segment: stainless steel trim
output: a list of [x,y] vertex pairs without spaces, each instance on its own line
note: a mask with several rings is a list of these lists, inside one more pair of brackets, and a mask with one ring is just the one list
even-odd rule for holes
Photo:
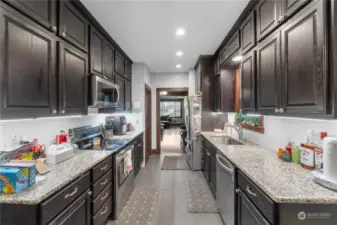
[[74,195],[78,192],[78,188],[76,187],[73,192],[70,193],[65,195],[64,199],[66,199],[73,196]]
[[101,200],[103,200],[107,198],[108,197],[108,193],[107,191],[103,197],[101,197]]
[[120,95],[119,88],[119,87],[114,90],[117,91],[117,101],[116,99],[115,104],[118,104],[119,102]]
[[226,171],[230,174],[232,175],[234,174],[234,170],[228,167],[224,164],[223,163],[221,160],[226,161],[226,159],[225,159],[218,154],[216,154],[216,158],[220,166]]
[[237,193],[240,193],[241,192],[240,189],[235,189],[236,194]]
[[249,194],[255,197],[257,196],[255,192],[254,194],[253,190],[252,192],[249,186],[247,186],[246,189]]

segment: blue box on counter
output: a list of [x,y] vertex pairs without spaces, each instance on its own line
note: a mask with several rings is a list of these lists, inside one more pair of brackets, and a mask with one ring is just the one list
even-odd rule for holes
[[36,180],[36,164],[28,163],[7,163],[3,165],[3,167],[7,167],[20,168],[28,168],[29,170],[29,174],[28,181],[29,186],[35,184]]
[[28,168],[17,168],[4,167],[0,167],[0,193],[9,194],[16,193],[28,188],[28,184],[29,170]]

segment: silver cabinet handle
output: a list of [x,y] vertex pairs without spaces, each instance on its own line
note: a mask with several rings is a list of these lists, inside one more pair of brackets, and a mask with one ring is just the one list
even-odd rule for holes
[[104,193],[106,194],[101,198],[102,201],[106,199],[108,196],[108,192]]
[[103,215],[107,212],[108,208],[107,205],[104,210],[104,211],[101,212],[101,215]]
[[52,114],[57,114],[57,110],[52,110]]
[[236,194],[237,193],[240,193],[240,189],[235,189]]
[[284,111],[283,107],[282,109],[281,107],[279,110],[280,113],[283,113]]
[[62,110],[61,113],[64,114],[65,114],[65,110]]
[[88,191],[88,196],[92,196],[92,191]]
[[73,192],[70,193],[65,195],[64,199],[66,199],[73,196],[74,195],[78,192],[78,188],[76,187]]
[[255,192],[254,194],[253,190],[252,192],[249,186],[247,186],[246,189],[249,194],[255,197],[257,196]]
[[279,113],[279,109],[277,108],[275,108],[275,113]]
[[101,167],[100,170],[102,171],[106,169],[107,169],[108,165],[106,163],[105,166]]
[[101,185],[105,185],[108,181],[107,177],[104,182],[101,182]]
[[56,26],[52,26],[51,29],[54,33],[55,32],[57,31],[57,27]]
[[65,37],[66,37],[66,32],[62,32],[62,36]]
[[107,76],[102,76],[106,79],[107,79]]

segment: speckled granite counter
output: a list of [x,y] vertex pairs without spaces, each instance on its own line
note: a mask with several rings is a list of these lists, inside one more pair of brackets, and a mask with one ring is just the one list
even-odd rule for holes
[[202,132],[202,135],[220,151],[225,156],[239,169],[245,174],[274,201],[278,203],[306,203],[337,204],[337,192],[324,188],[317,184],[308,177],[309,171],[296,164],[284,162],[278,159],[276,152],[265,149],[257,145],[248,144],[235,146],[216,143],[212,138],[212,136],[218,136],[222,134],[211,132]]
[[[77,153],[74,157],[56,165],[51,167],[52,171],[45,175],[45,179],[38,182],[32,186],[25,190],[19,193],[10,195],[0,195],[0,204],[4,203],[21,204],[37,204],[48,198],[50,196],[70,183],[81,175],[89,170],[97,164],[115,153],[118,149],[114,151],[96,150],[91,150],[77,151]],[[124,138],[132,140],[143,132],[143,130],[139,131],[129,132],[125,135],[121,136],[116,136],[117,139]],[[123,148],[122,145],[119,149]]]

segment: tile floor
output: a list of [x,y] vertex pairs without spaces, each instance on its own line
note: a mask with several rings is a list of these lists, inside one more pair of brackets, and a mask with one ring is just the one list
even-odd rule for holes
[[[201,213],[187,213],[187,199],[185,185],[186,180],[188,177],[199,176],[203,176],[201,172],[193,172],[189,170],[161,170],[160,167],[164,154],[177,155],[173,153],[165,153],[160,156],[158,155],[152,155],[149,160],[145,168],[140,171],[135,182],[135,187],[159,187],[159,194],[154,217],[152,225],[222,225],[219,215],[210,213],[205,214]],[[108,222],[107,225],[113,224],[112,222]]]

